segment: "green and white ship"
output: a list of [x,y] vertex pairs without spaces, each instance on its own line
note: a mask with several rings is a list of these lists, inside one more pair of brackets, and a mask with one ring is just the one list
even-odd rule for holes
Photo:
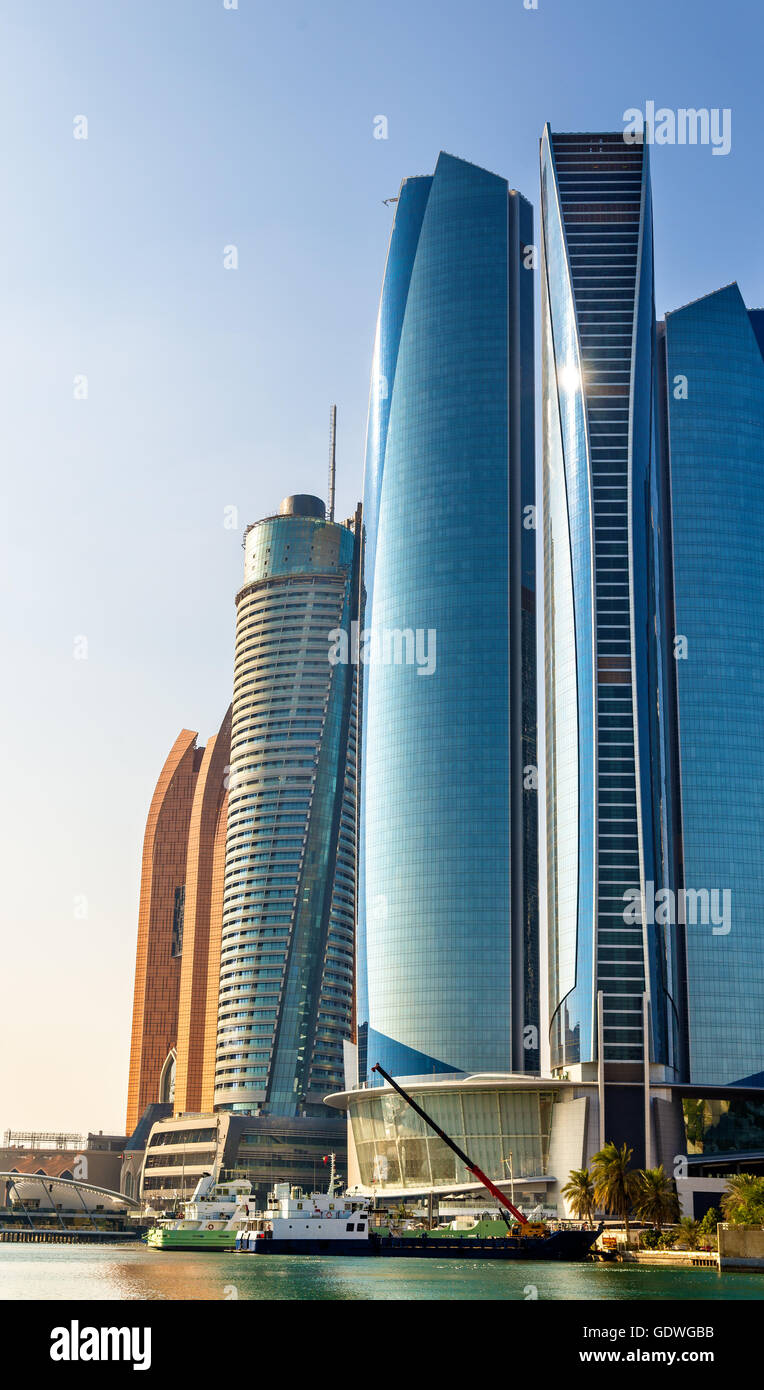
[[243,1223],[255,1210],[254,1203],[250,1202],[252,1187],[249,1181],[240,1178],[217,1183],[213,1173],[201,1178],[190,1200],[179,1217],[159,1220],[148,1232],[146,1242],[150,1248],[165,1250],[206,1251],[234,1251],[237,1232]]

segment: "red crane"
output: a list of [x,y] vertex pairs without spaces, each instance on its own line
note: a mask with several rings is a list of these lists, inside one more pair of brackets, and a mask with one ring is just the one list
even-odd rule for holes
[[509,1211],[521,1226],[529,1224],[526,1217],[514,1206],[506,1196],[458,1146],[390,1075],[377,1063],[371,1069],[380,1074],[385,1080],[448,1146],[465,1165],[478,1181],[482,1183],[499,1203],[503,1209],[501,1213],[507,1225],[511,1225],[505,1212]]

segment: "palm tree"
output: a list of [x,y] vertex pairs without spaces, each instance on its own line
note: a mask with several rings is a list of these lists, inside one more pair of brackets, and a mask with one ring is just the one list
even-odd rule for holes
[[569,1202],[578,1219],[590,1224],[595,1205],[594,1186],[591,1174],[587,1168],[572,1170],[569,1176],[569,1181],[562,1189],[562,1194]]
[[596,1204],[624,1221],[627,1246],[629,1243],[629,1214],[639,1186],[638,1174],[629,1167],[633,1151],[624,1143],[620,1149],[611,1140],[593,1158],[594,1193]]
[[637,1173],[637,1183],[634,1204],[635,1213],[641,1220],[652,1223],[660,1233],[664,1223],[679,1220],[679,1204],[674,1180],[669,1178],[661,1165],[655,1168],[643,1170]]
[[721,1201],[722,1210],[726,1219],[736,1224],[750,1224],[755,1225],[764,1224],[764,1178],[746,1173],[741,1173],[730,1176],[726,1190]]
[[697,1249],[701,1237],[700,1226],[699,1222],[690,1217],[683,1217],[679,1223],[678,1232],[678,1240],[687,1246],[688,1251]]

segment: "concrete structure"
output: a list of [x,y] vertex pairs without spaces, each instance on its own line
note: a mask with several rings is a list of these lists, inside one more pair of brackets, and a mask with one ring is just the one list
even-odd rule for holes
[[171,1102],[155,1102],[146,1106],[135,1129],[125,1142],[119,1185],[120,1190],[130,1197],[138,1197],[141,1189],[141,1179],[146,1146],[153,1126],[158,1120],[170,1118],[174,1109]]
[[764,1228],[737,1226],[721,1223],[717,1227],[720,1266],[722,1270],[764,1269]]
[[181,1115],[157,1120],[151,1125],[141,1157],[139,1179],[135,1190],[145,1205],[160,1210],[190,1196],[201,1175],[214,1171],[221,1180],[224,1175],[244,1176],[252,1182],[255,1199],[264,1202],[274,1183],[287,1181],[311,1190],[325,1187],[329,1167],[323,1160],[334,1151],[340,1176],[346,1173],[346,1123],[325,1111],[324,1117],[248,1116],[225,1112]]
[[225,776],[230,746],[230,708],[218,732],[205,749],[196,747],[197,733],[186,729],[180,733],[167,758],[152,799],[144,839],[140,897],[126,1127],[131,1134],[146,1106],[157,1101],[174,1102],[176,1089],[180,1105],[211,1103],[222,909],[223,843],[227,804]]
[[695,1220],[701,1220],[711,1208],[721,1211],[721,1200],[728,1187],[726,1178],[693,1177],[677,1178],[676,1185],[681,1217],[688,1217]]

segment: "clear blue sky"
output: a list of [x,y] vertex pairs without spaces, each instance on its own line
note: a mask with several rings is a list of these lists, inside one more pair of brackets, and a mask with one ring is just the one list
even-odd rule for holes
[[[541,0],[529,11],[520,0],[240,1],[236,11],[217,0],[6,0],[0,16],[0,386],[6,498],[2,552],[8,602],[4,609],[3,969],[0,973],[0,1130],[8,1126],[121,1128],[124,1112],[140,856],[146,810],[165,755],[181,726],[213,733],[230,697],[234,596],[241,572],[240,532],[224,529],[224,508],[238,506],[240,526],[274,509],[285,492],[325,490],[328,408],[339,404],[339,514],[359,497],[373,326],[392,212],[382,204],[406,175],[431,172],[440,148],[500,172],[537,204],[537,144],[541,129],[618,129],[629,106],[732,107],[732,152],[726,158],[686,146],[653,152],[659,313],[737,278],[749,305],[764,305],[761,85],[764,22],[759,1],[646,0],[638,7],[609,0]],[[223,247],[238,246],[239,270],[223,270]],[[88,400],[72,399],[77,374],[88,375]],[[376,115],[388,117],[389,139],[372,138]],[[72,138],[77,115],[88,117],[88,141]],[[88,637],[88,660],[74,660],[74,639]],[[87,919],[74,917],[78,894],[87,896]]]

